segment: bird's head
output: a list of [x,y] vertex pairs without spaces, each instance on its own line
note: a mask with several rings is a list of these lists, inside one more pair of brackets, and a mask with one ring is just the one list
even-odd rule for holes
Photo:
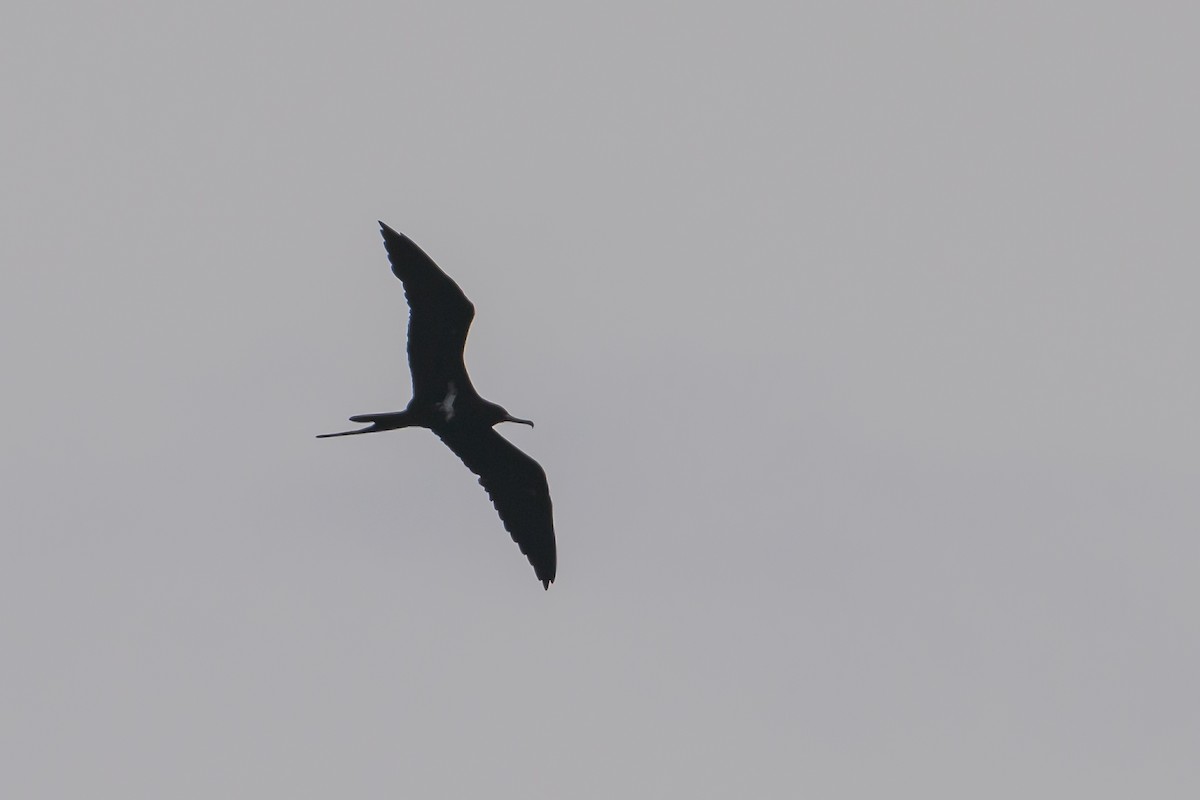
[[495,404],[489,404],[488,415],[491,425],[495,425],[501,422],[510,422],[528,425],[534,428],[534,423],[530,420],[518,418],[511,415],[507,410],[500,406]]

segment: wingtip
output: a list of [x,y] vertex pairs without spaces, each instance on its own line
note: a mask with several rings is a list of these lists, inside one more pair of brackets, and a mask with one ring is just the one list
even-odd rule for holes
[[544,590],[548,591],[551,580],[549,579],[545,579],[542,581],[544,588]]

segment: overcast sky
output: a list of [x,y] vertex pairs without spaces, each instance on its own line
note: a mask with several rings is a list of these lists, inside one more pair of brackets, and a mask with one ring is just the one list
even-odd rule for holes
[[[5,435],[0,455],[0,796],[16,798],[937,798],[1192,797],[1200,780],[1200,456],[1197,14],[1169,3],[337,3],[316,11],[291,3],[19,3],[0,27],[0,337]],[[317,441],[352,414],[400,409],[409,401],[403,288],[389,273],[377,219],[409,235],[452,275],[478,307],[467,359],[478,390],[538,426],[500,428],[547,469],[556,509],[559,580],[545,593],[472,475],[426,430]]]

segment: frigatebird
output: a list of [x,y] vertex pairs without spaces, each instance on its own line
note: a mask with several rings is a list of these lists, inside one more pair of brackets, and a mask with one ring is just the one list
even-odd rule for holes
[[490,497],[507,531],[533,566],[536,575],[546,589],[556,576],[556,550],[551,501],[545,472],[537,462],[501,436],[492,426],[504,421],[532,425],[532,421],[514,417],[502,407],[481,397],[472,385],[463,358],[467,335],[476,310],[457,284],[408,237],[379,222],[393,274],[402,282],[410,310],[408,333],[408,358],[412,381],[412,399],[404,411],[355,415],[349,421],[371,423],[367,428],[321,435],[316,438],[363,434],[409,427],[429,427],[476,475]]

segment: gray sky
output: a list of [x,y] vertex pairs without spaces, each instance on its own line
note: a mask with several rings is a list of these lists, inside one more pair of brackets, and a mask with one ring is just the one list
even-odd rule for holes
[[[24,4],[7,12],[0,36],[3,117],[0,336],[5,376],[0,553],[0,796],[25,798],[632,797],[1013,798],[1194,797],[1200,739],[1198,257],[1197,19],[1180,4],[1056,3],[765,4],[598,3],[332,3],[323,11],[254,4]],[[547,467],[561,551],[558,583],[544,593],[470,473],[425,430],[318,442],[351,414],[399,409],[408,401],[404,293],[389,272],[375,220],[409,234],[456,279],[479,308],[467,360],[482,394],[539,425],[502,431]]]

